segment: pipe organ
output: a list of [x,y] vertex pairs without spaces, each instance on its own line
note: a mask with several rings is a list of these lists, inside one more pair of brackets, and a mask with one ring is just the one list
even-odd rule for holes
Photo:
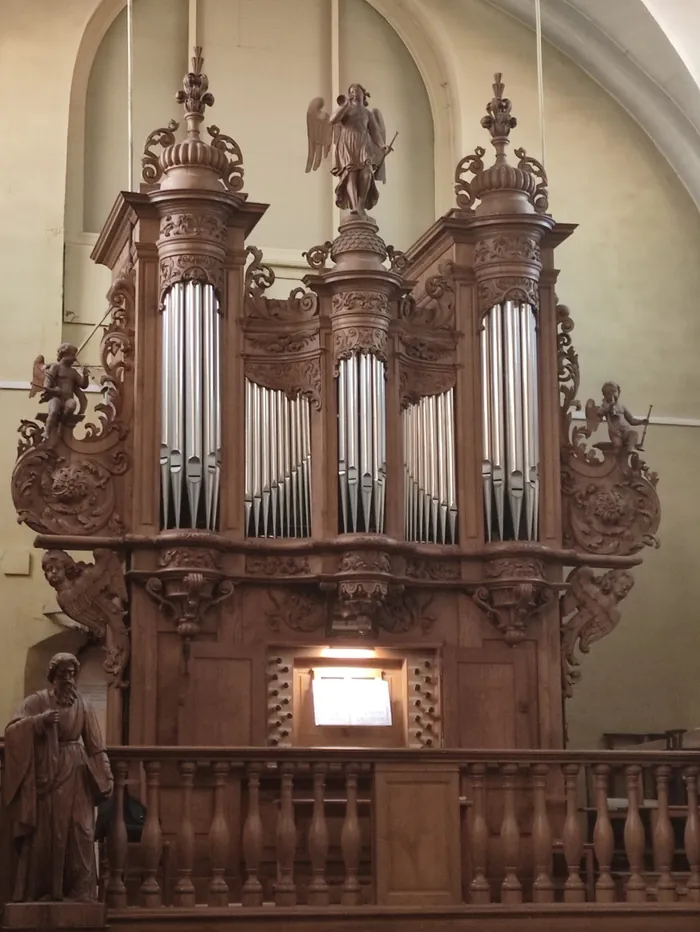
[[485,315],[480,335],[483,453],[483,481],[485,526],[487,540],[538,540],[539,450],[537,331],[535,311],[529,304],[508,300],[492,307]]
[[[329,652],[352,652],[345,668],[356,671],[372,655],[376,675],[388,672],[393,742],[416,747],[415,716],[429,713],[433,746],[478,748],[562,747],[564,736],[562,695],[576,679],[575,639],[588,648],[589,616],[570,601],[565,572],[615,625],[641,547],[654,542],[660,515],[654,475],[615,433],[592,456],[586,445],[595,424],[574,421],[579,364],[571,342],[572,318],[556,297],[555,248],[575,230],[548,214],[545,170],[519,148],[510,162],[506,152],[514,123],[499,75],[483,121],[496,153],[490,166],[480,146],[456,166],[455,205],[402,254],[384,243],[377,223],[361,210],[344,214],[334,241],[308,249],[303,288],[272,298],[273,273],[249,238],[267,209],[245,195],[243,154],[235,140],[203,122],[212,100],[199,49],[177,99],[184,104],[184,137],[175,121],[153,132],[145,143],[142,191],[120,194],[92,253],[114,275],[102,359],[111,398],[96,423],[72,433],[84,410],[79,401],[23,425],[11,489],[18,514],[38,535],[38,546],[61,553],[75,576],[86,571],[69,553],[111,550],[123,573],[120,586],[96,588],[89,603],[102,611],[109,677],[109,741],[142,745],[255,746],[277,740],[266,722],[265,685],[269,658],[294,656],[284,688],[293,697],[295,665],[306,671]],[[365,730],[342,735],[349,744],[386,741],[367,709]],[[313,722],[312,710],[290,697],[288,715]],[[563,588],[566,592],[567,651],[560,651]],[[398,147],[385,155],[390,184],[392,160],[411,156]]]

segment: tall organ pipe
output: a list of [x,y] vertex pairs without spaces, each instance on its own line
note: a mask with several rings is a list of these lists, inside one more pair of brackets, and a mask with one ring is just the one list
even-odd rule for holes
[[487,540],[538,539],[539,467],[537,341],[535,313],[530,305],[512,301],[493,306],[486,316],[481,336],[483,455],[484,516]]
[[384,531],[386,491],[386,422],[385,363],[371,353],[358,353],[339,361],[337,382],[338,396],[338,441],[339,517],[341,533],[372,532],[380,533]]
[[457,539],[457,515],[454,424],[454,390],[450,389],[440,395],[423,397],[417,404],[409,405],[402,413],[405,490],[405,536],[407,540],[454,545]]
[[247,537],[292,538],[309,537],[311,532],[311,452],[310,401],[302,396],[291,399],[283,392],[263,387],[246,379],[245,399],[246,409],[246,435],[245,439],[246,487],[245,517]]
[[162,321],[161,476],[162,524],[164,528],[197,527],[215,530],[218,525],[218,502],[220,479],[221,416],[220,407],[220,319],[218,303],[213,287],[207,284],[190,282],[175,284],[164,297]]

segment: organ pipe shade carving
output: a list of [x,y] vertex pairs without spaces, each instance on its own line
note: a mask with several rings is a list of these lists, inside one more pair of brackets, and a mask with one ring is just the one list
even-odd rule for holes
[[482,471],[486,534],[487,540],[536,540],[538,535],[539,461],[539,432],[537,366],[537,333],[535,313],[529,304],[507,301],[491,308],[486,315],[480,337],[483,429],[483,464]]
[[339,361],[337,382],[338,400],[338,464],[339,486],[339,520],[341,533],[384,532],[386,485],[386,394],[385,387],[386,371],[384,362],[372,354],[361,352]]
[[167,528],[190,528],[217,529],[220,480],[221,415],[220,404],[220,318],[218,300],[211,285],[198,282],[176,283],[164,296],[162,323],[161,484],[162,527]]
[[455,468],[454,390],[450,389],[442,394],[422,398],[419,403],[408,406],[402,413],[404,456],[404,500],[405,534],[407,540],[446,544],[456,544],[457,532],[457,510]]
[[264,388],[246,378],[245,387],[246,425],[245,452],[245,516],[247,537],[299,538],[311,536],[311,450],[310,401],[301,395],[291,400],[283,391]]

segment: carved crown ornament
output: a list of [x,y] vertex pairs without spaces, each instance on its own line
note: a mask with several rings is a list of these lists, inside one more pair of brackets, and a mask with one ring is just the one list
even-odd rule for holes
[[221,556],[218,551],[204,548],[173,547],[160,552],[158,573],[136,578],[144,582],[146,591],[159,605],[162,611],[172,620],[181,639],[186,672],[189,658],[191,642],[200,634],[205,618],[213,608],[231,597],[235,589],[235,583],[226,577],[221,565]]
[[[627,557],[637,553],[646,546],[659,547],[657,533],[660,522],[660,503],[657,491],[658,476],[650,470],[641,456],[641,442],[635,427],[639,420],[632,417],[619,401],[619,385],[611,382],[605,384],[603,402],[587,401],[585,421],[574,422],[572,413],[582,407],[576,398],[580,379],[578,359],[570,337],[574,324],[567,307],[559,305],[557,309],[558,323],[558,365],[561,405],[561,463],[563,534],[564,545],[591,554]],[[586,442],[605,419],[610,441],[598,443],[589,448]]]
[[472,597],[476,605],[483,610],[489,619],[503,636],[506,643],[512,647],[520,643],[527,637],[528,625],[544,607],[554,602],[557,590],[564,586],[549,582],[545,577],[544,564],[539,560],[524,556],[499,558],[486,562],[484,569],[485,577],[473,592]]
[[[160,183],[161,188],[195,188],[201,190],[221,190],[222,186],[231,194],[238,194],[242,191],[244,170],[242,152],[237,142],[214,125],[206,128],[212,142],[201,140],[200,131],[206,108],[214,105],[214,97],[208,89],[208,76],[202,72],[203,60],[200,47],[195,47],[191,71],[184,77],[182,89],[175,94],[177,102],[184,105],[186,136],[185,141],[177,143],[175,134],[181,125],[172,119],[166,127],[157,128],[147,137],[142,158],[142,177],[144,182],[153,185]],[[164,150],[158,154],[153,150],[158,145]]]

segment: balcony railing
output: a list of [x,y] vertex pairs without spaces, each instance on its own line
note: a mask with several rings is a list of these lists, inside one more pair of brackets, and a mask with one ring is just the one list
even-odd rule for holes
[[[615,904],[700,906],[700,822],[698,803],[700,752],[422,751],[379,750],[125,747],[110,751],[116,787],[106,844],[102,846],[101,887],[109,909],[179,907],[333,906],[490,904],[505,911],[522,903]],[[143,821],[139,824],[134,799],[142,805]]]

